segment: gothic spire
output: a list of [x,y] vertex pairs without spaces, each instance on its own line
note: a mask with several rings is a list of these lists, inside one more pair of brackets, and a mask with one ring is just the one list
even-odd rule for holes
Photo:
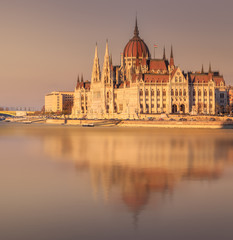
[[109,54],[108,41],[106,41],[106,49],[105,53],[103,66],[102,73],[102,82],[105,83],[111,83],[112,79],[111,73],[110,58]]
[[164,45],[163,54],[163,60],[167,59],[166,58],[165,47]]
[[202,66],[201,73],[204,73],[204,67],[202,63]]
[[100,80],[100,68],[98,54],[98,49],[97,44],[96,42],[95,53],[93,65],[92,72],[91,82],[93,83],[94,82],[99,82]]
[[170,61],[170,65],[173,66],[174,66],[174,62],[173,51],[173,47],[171,45],[171,50]]
[[170,58],[173,58],[173,46],[171,46],[171,53]]
[[109,52],[108,43],[108,38],[106,41],[106,48],[105,53],[105,57],[108,56],[109,56]]
[[209,73],[211,73],[212,72],[211,63],[209,63]]
[[137,22],[137,17],[136,15],[135,27],[134,32],[134,36],[138,37],[139,36],[139,32]]
[[112,54],[110,54],[110,65],[112,65]]
[[95,58],[98,58],[98,51],[97,47],[97,43],[96,41],[95,54]]
[[83,73],[81,76],[81,82],[83,82]]
[[78,74],[77,79],[76,89],[78,89],[79,83],[79,76]]

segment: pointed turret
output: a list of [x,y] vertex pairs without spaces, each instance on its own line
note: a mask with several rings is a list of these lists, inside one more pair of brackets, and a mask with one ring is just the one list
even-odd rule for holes
[[110,54],[110,65],[112,65],[112,54]]
[[113,67],[112,54],[110,54],[110,66],[112,71],[113,71]]
[[170,65],[173,66],[174,66],[174,62],[173,51],[173,47],[171,45],[171,50],[170,61]]
[[93,64],[92,75],[91,80],[92,84],[94,82],[99,82],[100,80],[100,68],[98,55],[98,51],[97,42],[96,44],[95,51],[95,55]]
[[163,54],[163,60],[167,59],[166,58],[166,54],[165,47],[164,45]]
[[83,73],[81,76],[81,82],[84,82],[83,77]]
[[108,44],[108,39],[106,42],[106,48],[105,53],[103,66],[102,73],[102,82],[105,83],[111,83],[111,78],[112,80],[111,73],[112,73],[110,63],[109,51]]
[[204,71],[204,67],[202,63],[202,67],[201,72],[203,75]]
[[79,80],[80,82],[79,77],[79,76],[78,74],[77,80],[76,89],[78,89],[79,85]]
[[212,73],[211,63],[209,63],[209,73]]
[[108,44],[108,40],[107,38],[106,43],[105,56],[106,58],[106,55],[109,59],[109,49]]
[[98,50],[97,43],[96,41],[95,54],[94,59],[98,58]]
[[139,36],[139,33],[137,21],[137,15],[136,18],[135,23],[134,36],[137,37]]

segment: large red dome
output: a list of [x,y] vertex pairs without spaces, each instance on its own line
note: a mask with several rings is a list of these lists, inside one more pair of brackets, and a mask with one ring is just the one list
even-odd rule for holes
[[139,37],[139,33],[137,23],[137,19],[136,22],[134,33],[134,36],[127,44],[124,49],[123,56],[126,57],[137,57],[141,58],[142,57],[146,57],[146,58],[150,57],[150,53],[148,48],[144,41]]

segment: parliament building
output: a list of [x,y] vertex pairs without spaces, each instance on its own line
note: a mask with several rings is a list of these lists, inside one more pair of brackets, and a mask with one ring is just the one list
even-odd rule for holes
[[120,65],[113,66],[107,42],[102,71],[100,69],[97,46],[96,44],[91,81],[84,81],[83,78],[78,79],[74,94],[74,101],[71,115],[73,118],[104,119],[138,119],[163,113],[168,114],[174,113],[181,114],[215,114],[225,109],[227,105],[227,90],[224,79],[218,72],[212,70],[210,65],[208,72],[204,72],[203,66],[200,72],[185,72],[175,65],[172,46],[171,49],[170,59],[166,59],[165,48],[161,59],[153,59],[145,42],[140,37],[136,18],[134,35],[125,46],[121,59]]

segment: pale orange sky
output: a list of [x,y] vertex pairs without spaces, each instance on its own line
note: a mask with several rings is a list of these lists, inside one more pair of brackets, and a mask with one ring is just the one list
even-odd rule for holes
[[153,57],[153,44],[156,43],[159,47],[156,51],[156,58],[161,57],[164,44],[169,57],[171,44],[173,44],[175,63],[184,70],[200,70],[203,62],[206,71],[211,61],[213,70],[219,70],[224,77],[227,84],[233,84],[233,33],[232,29],[233,23],[233,17],[232,13],[233,5],[232,0],[198,0],[194,1],[186,0],[179,0],[175,1],[169,0],[123,0],[114,1],[108,0],[39,0],[0,0],[0,27],[1,31],[0,48],[1,52],[0,59],[0,106],[19,107],[34,107],[41,108],[44,104],[44,95],[50,91],[59,90],[74,90],[78,74],[84,74],[85,80],[90,80],[95,43],[98,42],[100,61],[102,65],[106,39],[108,38],[114,64],[120,64],[120,55],[128,41],[132,37],[136,12],[137,12],[140,35],[148,46]]

